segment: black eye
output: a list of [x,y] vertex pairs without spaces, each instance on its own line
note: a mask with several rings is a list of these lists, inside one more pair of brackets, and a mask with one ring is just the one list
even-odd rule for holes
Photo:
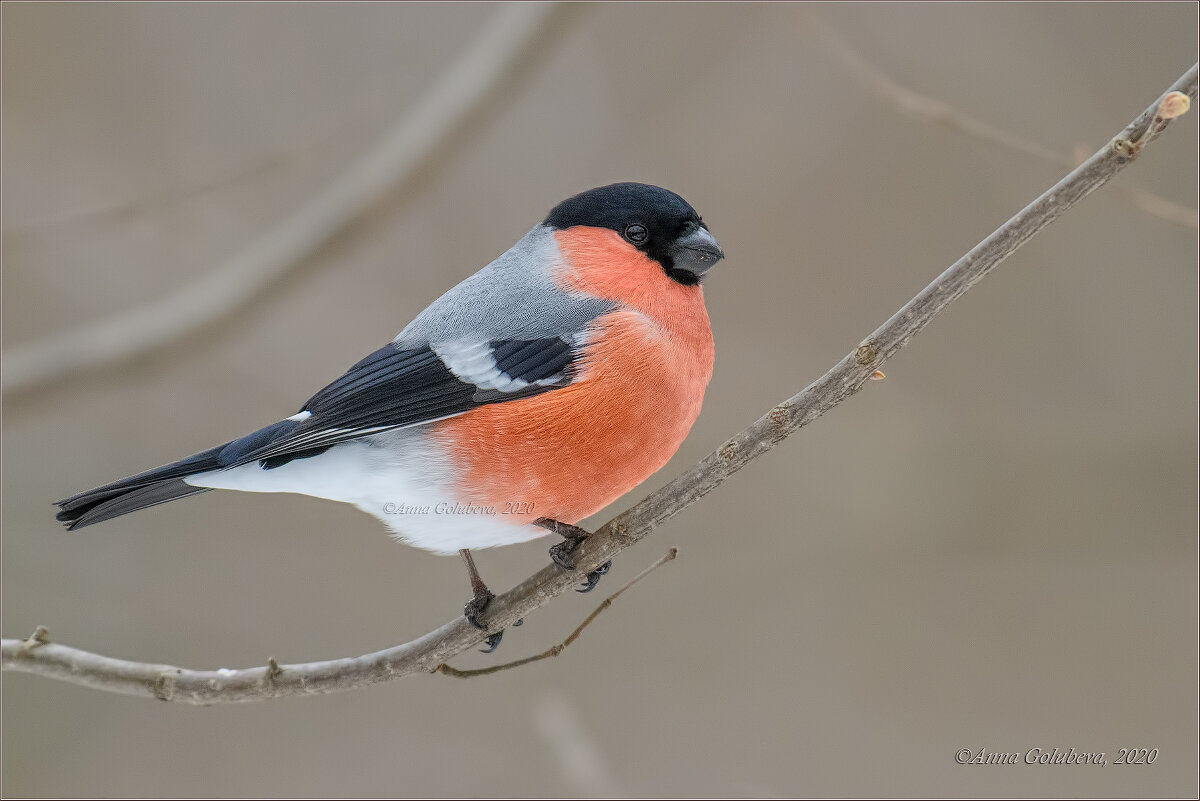
[[648,237],[648,232],[645,226],[637,223],[629,224],[625,229],[624,234],[626,239],[635,244],[640,244],[646,241]]

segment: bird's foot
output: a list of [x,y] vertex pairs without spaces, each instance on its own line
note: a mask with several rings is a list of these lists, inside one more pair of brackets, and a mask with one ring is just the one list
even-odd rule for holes
[[[480,621],[479,617],[495,597],[490,591],[485,590],[478,594],[464,606],[464,617],[474,626],[482,630],[486,630],[488,626]],[[485,641],[487,648],[481,649],[481,653],[490,654],[498,648],[504,636],[504,629],[489,635]],[[519,619],[512,624],[515,628],[523,625],[523,619]]]
[[574,552],[582,541],[577,539],[567,539],[549,548],[549,554],[552,561],[559,567],[565,570],[575,570],[574,556]]
[[609,560],[596,569],[586,575],[584,588],[575,590],[580,593],[587,593],[592,591],[600,581],[601,577],[607,574],[610,570],[612,565],[611,560]]
[[558,534],[563,537],[563,541],[551,547],[549,553],[552,561],[562,569],[575,570],[574,553],[580,544],[589,536],[589,532],[577,526],[546,518],[539,518],[535,524]]
[[464,606],[464,615],[468,621],[475,627],[482,630],[487,630],[487,625],[479,621],[479,617],[485,610],[496,595],[484,588],[481,592],[477,592],[475,596]]
[[[535,524],[560,535],[565,539],[549,549],[550,557],[556,565],[565,570],[575,570],[574,553],[582,542],[590,536],[589,532],[577,526],[546,518],[539,518]],[[611,560],[586,575],[583,588],[576,591],[583,593],[592,591],[603,576],[607,574],[611,568]]]

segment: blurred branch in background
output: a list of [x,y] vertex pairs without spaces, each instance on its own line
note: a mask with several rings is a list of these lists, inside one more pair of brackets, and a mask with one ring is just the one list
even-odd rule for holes
[[3,394],[13,396],[80,373],[97,370],[152,352],[199,332],[235,311],[297,268],[304,259],[383,197],[412,176],[474,118],[491,94],[509,79],[546,32],[555,29],[548,24],[562,6],[558,3],[516,3],[506,4],[460,58],[413,108],[330,184],[287,217],[194,282],[157,301],[40,341],[14,347],[3,353]]
[[542,697],[532,710],[533,724],[558,763],[563,777],[580,797],[610,798],[634,797],[622,791],[598,743],[588,732],[587,722],[572,703],[561,694],[553,693]]
[[164,209],[237,184],[255,177],[275,172],[296,164],[336,139],[350,129],[362,126],[385,112],[383,96],[373,94],[325,129],[294,137],[275,150],[247,163],[231,167],[206,178],[168,187],[141,197],[57,216],[6,224],[3,229],[4,236],[59,236],[73,232],[84,226],[96,226],[131,222],[144,216],[161,213]]
[[[964,133],[986,143],[1058,166],[1072,169],[1084,160],[1086,152],[1079,158],[1058,152],[998,128],[958,110],[943,102],[918,93],[898,83],[844,42],[826,23],[810,13],[805,15],[824,43],[835,53],[839,60],[869,85],[876,94],[904,114]],[[1144,190],[1118,184],[1114,188],[1141,210],[1166,221],[1193,229],[1200,229],[1200,215],[1197,211]]]
[[[577,571],[565,571],[551,564],[490,603],[486,621],[493,632],[506,628],[577,584],[580,577],[651,534],[661,524],[715,488],[748,463],[768,451],[791,434],[858,392],[886,361],[939,314],[1023,244],[1138,157],[1197,96],[1197,65],[1193,65],[1170,89],[1105,146],[954,263],[819,379],[779,405],[678,477],[614,519],[584,541],[575,554]],[[413,674],[432,672],[451,658],[476,645],[488,635],[461,617],[411,642],[359,657],[281,666],[271,659],[265,667],[203,671],[120,660],[53,643],[41,627],[27,640],[0,640],[0,667],[114,692],[198,705],[264,700],[277,697],[322,694],[354,689]]]

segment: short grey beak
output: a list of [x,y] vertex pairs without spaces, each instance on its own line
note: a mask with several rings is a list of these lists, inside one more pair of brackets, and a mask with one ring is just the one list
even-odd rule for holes
[[687,270],[697,275],[702,275],[725,256],[718,243],[709,231],[702,227],[698,227],[690,233],[676,240],[670,251],[676,268]]

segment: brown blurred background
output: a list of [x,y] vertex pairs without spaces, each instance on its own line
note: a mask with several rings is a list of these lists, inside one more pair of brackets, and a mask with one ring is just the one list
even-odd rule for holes
[[[1145,213],[1112,185],[1057,221],[909,345],[865,391],[748,468],[620,559],[598,594],[560,598],[507,636],[500,659],[527,655],[558,641],[610,592],[675,543],[682,557],[623,597],[559,659],[468,683],[431,675],[328,697],[202,709],[151,703],[22,675],[3,676],[3,783],[6,796],[936,795],[1194,796],[1197,791],[1196,230]],[[314,390],[391,337],[433,298],[504,250],[566,195],[616,179],[654,182],[680,192],[703,213],[729,255],[705,287],[719,354],[703,414],[674,462],[609,513],[627,507],[829,367],[947,265],[1065,172],[899,111],[873,94],[811,25],[817,16],[893,80],[1062,154],[1101,146],[1196,60],[1196,4],[575,5],[557,18],[515,80],[417,176],[307,260],[301,269],[213,332],[104,374],[5,399],[3,430],[3,635],[15,638],[44,623],[58,641],[120,657],[213,668],[350,656],[408,640],[454,617],[468,594],[460,563],[392,543],[376,521],[349,507],[297,496],[208,494],[68,535],[52,521],[52,500],[210,446],[292,413]],[[324,185],[426,91],[499,10],[491,5],[3,4],[3,343],[6,350],[163,296],[207,271]],[[1193,111],[1116,181],[1196,207],[1197,127]],[[957,750],[1024,751],[1034,747],[1100,751],[1158,747],[1157,763],[1138,767],[956,766]],[[494,588],[509,587],[546,563],[545,541],[477,554]],[[460,667],[495,662],[472,652]]]

